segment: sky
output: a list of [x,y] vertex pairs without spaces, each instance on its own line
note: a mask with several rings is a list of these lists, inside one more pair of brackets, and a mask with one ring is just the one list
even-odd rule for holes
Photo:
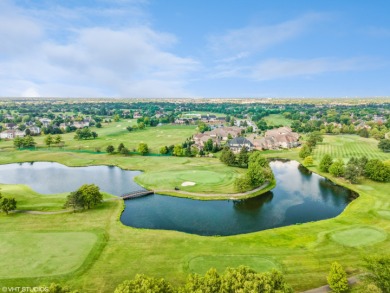
[[321,1],[303,0],[296,1],[232,0],[82,0],[0,0],[0,97],[111,97],[134,98],[241,98],[293,97],[297,98],[326,97],[390,97],[390,1],[384,0],[369,1],[363,0],[346,1],[334,0]]

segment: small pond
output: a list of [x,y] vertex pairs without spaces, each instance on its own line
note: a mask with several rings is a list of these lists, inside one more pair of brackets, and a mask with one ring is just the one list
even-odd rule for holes
[[[276,178],[277,184],[273,190],[257,197],[244,200],[227,200],[203,201],[159,195],[157,194],[125,201],[126,208],[121,216],[122,223],[129,226],[141,228],[173,230],[202,235],[231,235],[240,234],[330,218],[334,217],[341,213],[348,204],[356,195],[352,191],[336,185],[330,181],[301,167],[294,161],[272,161],[271,166]],[[0,165],[0,182],[11,184],[26,184],[36,191],[45,194],[68,192],[75,190],[83,184],[97,184],[103,191],[118,195],[131,191],[142,189],[132,179],[141,173],[137,171],[128,171],[115,167],[105,166],[69,167],[56,163],[38,162],[16,164]]]

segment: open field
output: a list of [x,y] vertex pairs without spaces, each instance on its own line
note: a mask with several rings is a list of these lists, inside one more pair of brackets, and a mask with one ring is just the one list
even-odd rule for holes
[[[390,231],[388,189],[389,184],[376,183],[366,180],[358,185],[349,185],[342,179],[333,179],[337,183],[345,185],[360,193],[360,197],[351,203],[342,214],[333,219],[291,226],[247,234],[227,237],[207,237],[187,234],[179,232],[139,229],[123,226],[118,219],[124,204],[120,201],[107,201],[98,208],[87,212],[47,215],[12,214],[8,216],[0,214],[0,233],[14,232],[20,239],[28,239],[33,231],[46,234],[49,240],[51,233],[71,233],[80,232],[87,237],[71,237],[71,246],[78,242],[82,249],[72,256],[73,251],[65,250],[60,257],[56,252],[46,265],[52,267],[62,257],[69,257],[73,260],[64,267],[55,268],[55,276],[49,276],[41,269],[39,278],[29,278],[29,274],[23,275],[26,270],[32,272],[33,268],[14,267],[11,275],[5,270],[0,270],[0,277],[2,286],[35,286],[56,282],[68,285],[83,292],[112,292],[116,285],[126,279],[131,278],[138,272],[158,277],[164,277],[175,284],[180,284],[191,271],[202,273],[211,265],[222,271],[226,266],[235,266],[239,264],[247,264],[260,271],[276,266],[284,272],[288,281],[297,291],[316,287],[326,283],[326,278],[331,262],[338,260],[351,275],[360,272],[363,256],[390,250],[390,242],[388,236]],[[70,165],[86,165],[109,164],[116,165],[129,169],[141,169],[147,172],[165,171],[175,177],[173,169],[169,169],[181,164],[191,164],[191,169],[203,167],[208,163],[216,171],[215,159],[202,159],[147,157],[124,157],[94,154],[35,152],[24,151],[18,152],[2,152],[0,154],[0,163],[28,161],[56,161]],[[7,186],[3,186],[5,195],[14,194],[17,199],[23,198],[23,207],[30,207],[45,202],[54,210],[58,210],[61,206],[59,199],[62,195],[51,197],[28,192],[25,186],[16,185],[6,191]],[[296,158],[298,151],[266,152],[267,156]],[[30,243],[26,241],[16,246],[8,246],[8,254],[13,255]],[[34,255],[29,254],[23,257],[27,263],[32,265],[37,263]],[[354,243],[361,233],[370,237],[368,242],[361,241]],[[3,267],[12,266],[13,259],[7,258],[2,263]],[[99,236],[96,245],[89,237],[89,232]],[[43,244],[48,250],[56,242],[51,239]],[[318,172],[317,168],[313,166],[312,170]]]
[[352,157],[360,157],[365,156],[370,159],[386,160],[390,159],[390,153],[385,153],[378,149],[378,141],[372,138],[363,138],[359,136],[355,135],[324,135],[324,141],[316,146],[314,152],[314,156],[317,161],[321,160],[322,156],[326,154],[330,154],[334,159],[340,158],[345,160],[345,161]]
[[[97,132],[99,138],[87,140],[75,140],[74,137],[75,133],[71,133],[63,134],[62,136],[65,143],[65,149],[72,149],[76,150],[81,149],[95,151],[98,147],[103,153],[108,145],[112,145],[116,148],[121,142],[131,151],[137,148],[139,143],[143,142],[147,143],[152,153],[159,153],[160,147],[184,143],[185,139],[196,133],[196,126],[194,125],[187,126],[183,125],[165,125],[157,127],[147,127],[146,129],[129,132],[126,129],[127,126],[135,125],[137,120],[131,119],[118,122],[104,123],[102,128],[91,127],[91,130]],[[13,140],[8,141],[0,141],[0,149],[6,149],[10,150],[13,146]],[[38,146],[47,147],[44,143],[45,134],[34,138]],[[56,149],[58,147],[53,146],[52,149]]]
[[280,125],[287,126],[291,126],[292,120],[288,119],[286,119],[283,115],[279,114],[271,114],[263,118],[267,123],[267,125],[272,126],[276,126]]

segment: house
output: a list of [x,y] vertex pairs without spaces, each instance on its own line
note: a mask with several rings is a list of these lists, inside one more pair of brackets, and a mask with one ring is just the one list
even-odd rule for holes
[[135,119],[142,118],[143,117],[141,113],[139,112],[134,112],[133,117]]
[[256,149],[261,150],[277,149],[284,148],[292,148],[300,145],[299,141],[299,134],[292,131],[291,127],[280,127],[280,128],[269,130],[265,132],[265,136],[262,138],[256,138],[250,139],[254,145]]
[[38,120],[42,123],[42,126],[46,127],[50,125],[51,121],[50,119],[46,118],[42,118]]
[[0,133],[0,138],[3,139],[12,139],[16,137],[23,137],[25,136],[25,132],[17,130],[7,130]]
[[13,130],[17,128],[17,124],[13,123],[6,123],[5,126],[6,129]]
[[30,130],[30,134],[35,135],[39,135],[41,133],[41,129],[39,127],[33,126],[28,128]]
[[243,147],[247,147],[245,148],[249,151],[251,151],[254,149],[254,145],[247,139],[243,137],[237,137],[230,140],[229,140],[227,144],[234,154],[235,153],[239,153]]
[[81,128],[88,127],[90,124],[89,120],[83,120],[81,121],[75,121],[73,122],[73,126],[77,128]]

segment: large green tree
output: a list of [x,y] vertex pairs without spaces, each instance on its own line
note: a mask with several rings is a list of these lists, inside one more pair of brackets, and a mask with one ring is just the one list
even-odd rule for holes
[[0,210],[8,215],[9,212],[16,209],[17,205],[17,201],[13,198],[8,198],[2,197],[1,192],[0,195]]
[[333,161],[332,157],[328,154],[325,154],[321,160],[319,165],[319,169],[323,172],[329,172],[329,167],[332,165]]
[[139,144],[137,149],[139,153],[143,156],[149,153],[149,149],[147,144],[145,143],[141,143]]
[[68,194],[67,200],[65,203],[64,207],[70,207],[74,209],[75,210],[81,208],[85,208],[89,209],[94,207],[100,203],[101,203],[103,199],[103,195],[100,192],[100,191],[99,187],[94,184],[83,184],[77,191],[73,192],[69,195]]
[[370,256],[365,259],[365,266],[369,273],[364,277],[369,281],[373,283],[384,292],[390,292],[390,255],[380,255],[376,256]]
[[340,177],[344,176],[345,173],[345,169],[344,162],[340,159],[332,163],[332,164],[329,168],[329,173],[336,177]]
[[346,292],[349,290],[349,286],[345,270],[343,268],[338,262],[333,262],[329,273],[327,277],[327,279],[329,286],[332,290],[333,292],[338,293]]
[[163,279],[159,279],[151,277],[146,276],[141,274],[137,274],[133,280],[127,280],[122,283],[115,289],[114,293],[170,293],[174,293],[175,291],[171,284]]
[[390,152],[390,139],[382,139],[378,144],[378,148],[382,150],[384,152]]

